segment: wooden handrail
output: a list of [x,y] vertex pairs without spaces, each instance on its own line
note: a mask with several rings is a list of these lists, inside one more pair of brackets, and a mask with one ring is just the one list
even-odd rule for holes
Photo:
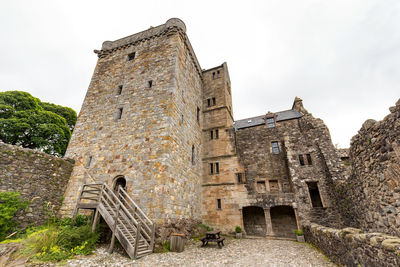
[[126,192],[122,187],[121,190],[121,191],[126,197],[137,209],[144,218],[147,219],[148,222],[152,225],[153,223],[140,208]]

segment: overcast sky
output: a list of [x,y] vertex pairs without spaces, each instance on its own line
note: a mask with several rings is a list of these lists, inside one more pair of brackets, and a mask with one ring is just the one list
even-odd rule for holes
[[98,1],[39,1],[2,0],[0,4],[0,91],[23,90],[45,101],[71,107],[79,112],[97,60],[94,49],[100,49],[103,41],[118,39],[166,22],[170,17],[178,17],[186,23],[188,35],[202,68],[207,69],[227,62],[232,83],[234,118],[241,119],[291,108],[295,96],[301,97],[306,108],[316,117],[323,119],[330,129],[334,144],[347,147],[352,136],[357,133],[363,122],[370,118],[381,120],[400,97],[400,0],[354,0],[310,1],[306,0],[220,1]]

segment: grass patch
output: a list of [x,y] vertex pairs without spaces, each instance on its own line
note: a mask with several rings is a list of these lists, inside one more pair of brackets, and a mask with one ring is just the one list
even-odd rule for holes
[[99,234],[91,232],[90,218],[82,215],[78,215],[76,221],[72,221],[72,219],[68,218],[46,225],[27,229],[23,237],[12,240],[6,240],[3,242],[21,242],[22,247],[18,253],[27,257],[32,260],[47,261],[61,261],[71,258],[76,255],[88,255],[94,250],[99,238]]

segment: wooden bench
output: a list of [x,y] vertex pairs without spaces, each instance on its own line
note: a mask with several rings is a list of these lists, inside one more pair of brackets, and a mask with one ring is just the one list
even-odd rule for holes
[[211,231],[206,233],[206,237],[205,237],[201,239],[202,243],[202,247],[206,246],[208,243],[209,242],[217,242],[218,247],[221,249],[224,245],[223,240],[224,242],[225,238],[220,236],[220,231]]

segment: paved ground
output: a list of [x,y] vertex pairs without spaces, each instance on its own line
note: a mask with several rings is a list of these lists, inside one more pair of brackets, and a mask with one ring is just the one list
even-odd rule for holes
[[215,245],[210,245],[204,248],[200,247],[201,242],[187,244],[183,253],[155,253],[144,257],[135,261],[132,261],[120,252],[115,252],[110,256],[106,251],[106,247],[102,247],[97,250],[95,255],[85,257],[81,259],[68,260],[64,266],[83,266],[87,267],[102,266],[146,267],[153,266],[159,267],[168,266],[191,266],[195,267],[206,266],[243,266],[298,267],[302,266],[313,267],[332,267],[337,266],[330,262],[320,253],[306,244],[283,240],[251,239],[244,239],[240,240],[232,239],[228,239],[224,248],[220,249]]

